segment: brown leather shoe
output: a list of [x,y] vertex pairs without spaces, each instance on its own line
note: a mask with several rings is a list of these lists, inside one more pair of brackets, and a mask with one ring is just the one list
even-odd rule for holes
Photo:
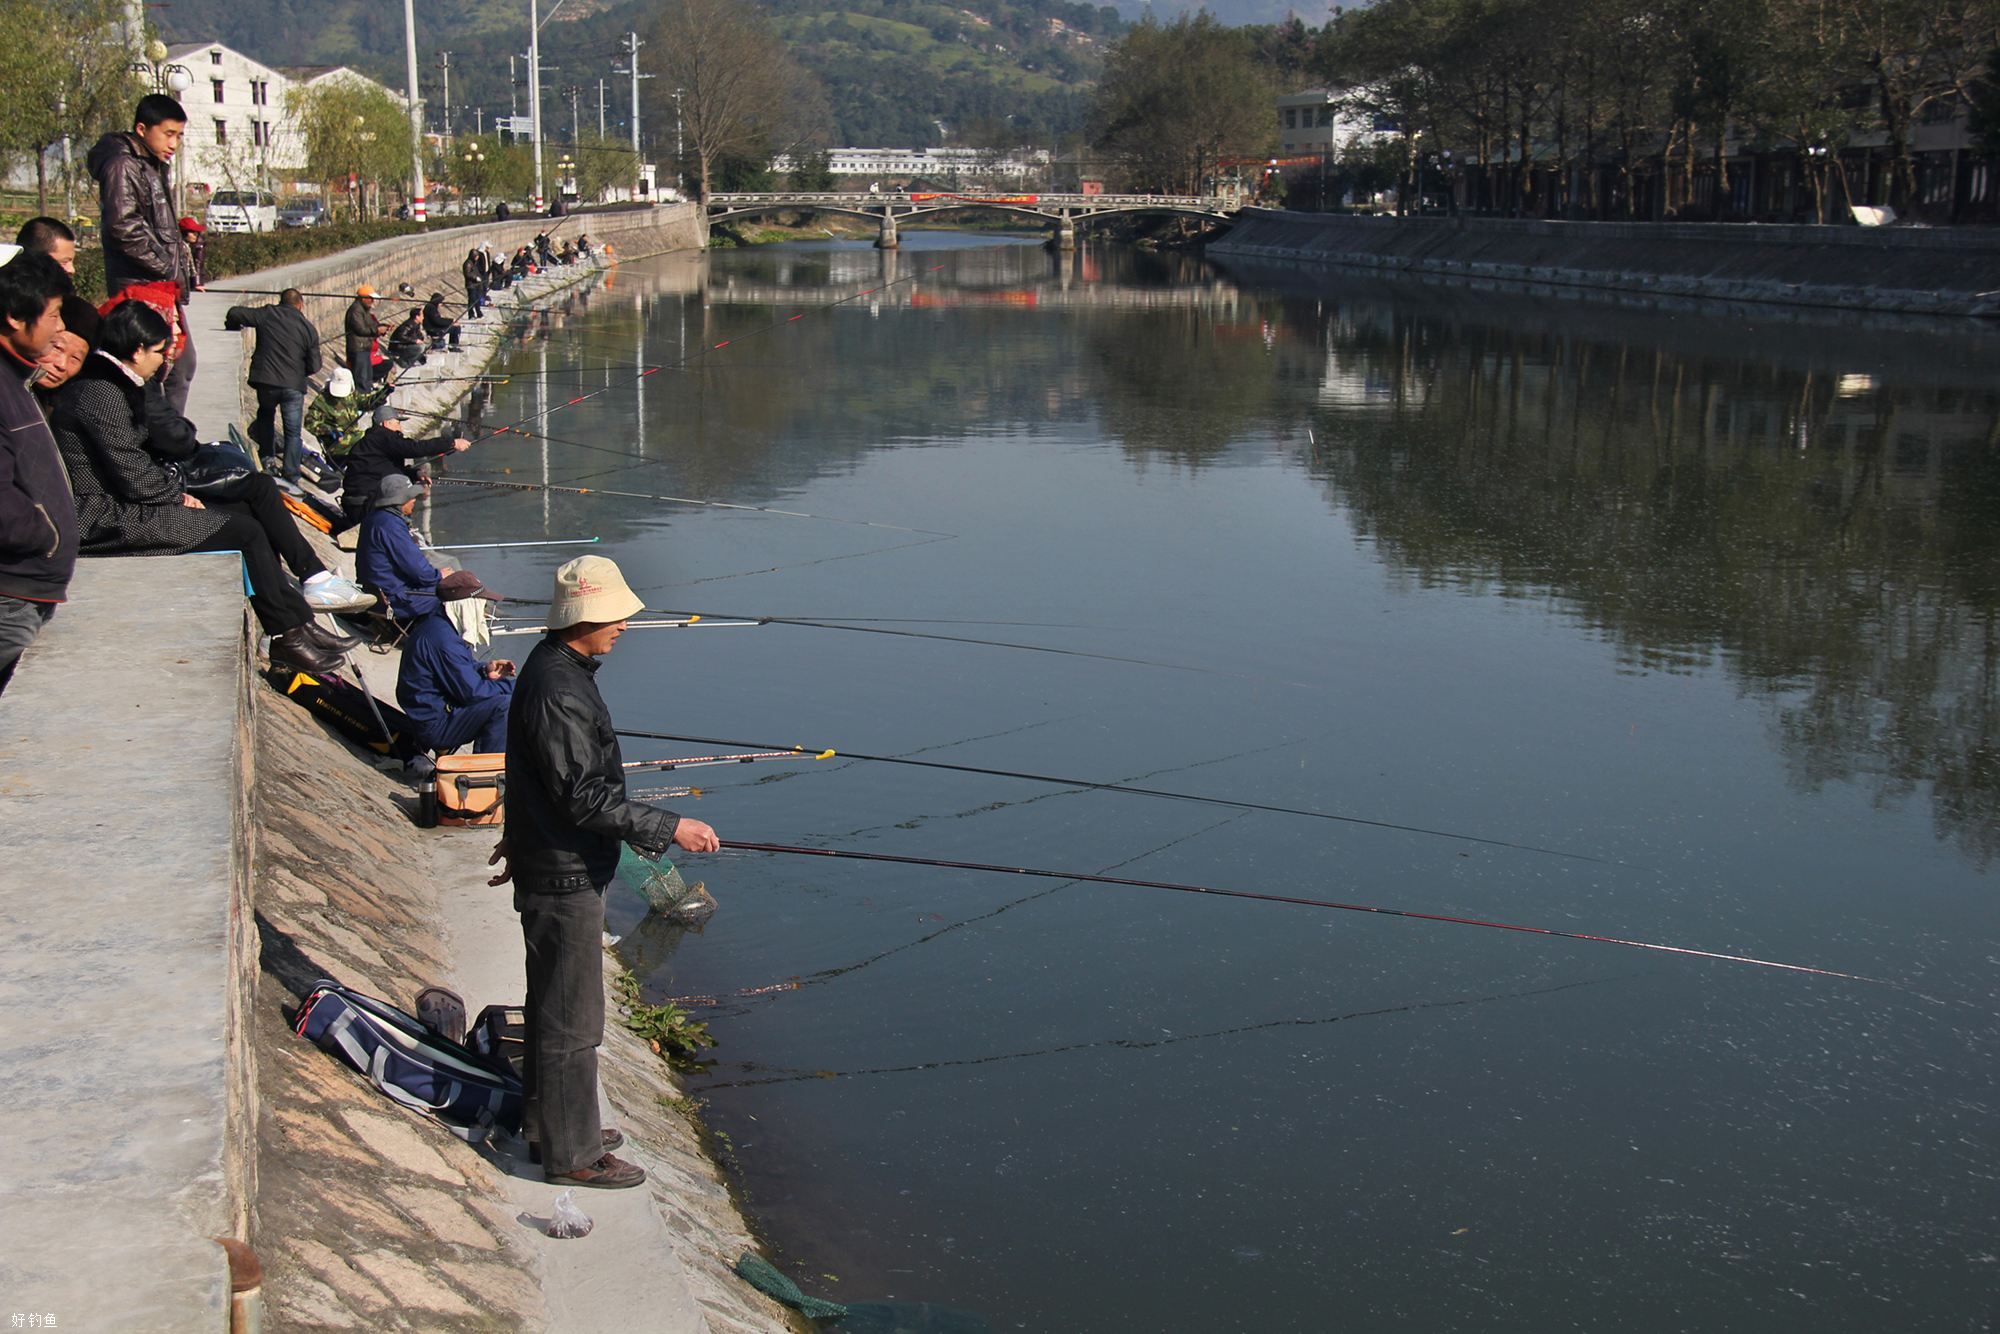
[[645,1169],[607,1153],[588,1166],[566,1174],[545,1174],[545,1180],[550,1184],[612,1189],[636,1187],[646,1180]]
[[[624,1145],[625,1140],[621,1131],[615,1128],[604,1128],[601,1132],[603,1152],[609,1153]],[[527,1143],[528,1156],[530,1163],[537,1165],[542,1163],[541,1147],[539,1142],[531,1139]]]

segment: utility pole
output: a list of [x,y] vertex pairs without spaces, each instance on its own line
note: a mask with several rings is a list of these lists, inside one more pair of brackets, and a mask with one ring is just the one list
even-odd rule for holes
[[576,85],[572,85],[567,89],[572,107],[572,146],[580,144],[580,126],[579,99],[581,88]]
[[682,160],[683,154],[682,127],[682,101],[685,89],[676,88],[673,95],[676,113],[675,132],[675,169],[677,178],[684,175]]
[[544,210],[546,202],[543,170],[539,44],[539,0],[530,0],[531,37],[529,54],[529,92],[531,104],[534,169],[534,210],[539,214]]
[[443,50],[439,52],[439,61],[436,67],[442,72],[442,91],[443,113],[441,128],[443,146],[448,154],[452,133],[449,70],[450,51]]
[[427,221],[426,187],[423,170],[424,129],[417,73],[416,41],[413,8],[413,0],[403,0],[406,30],[406,69],[409,112],[412,136],[412,188],[411,211],[413,220],[422,223]]
[[518,114],[518,110],[516,89],[518,85],[518,74],[516,70],[516,56],[509,56],[510,120]]
[[606,89],[606,82],[601,76],[598,81],[599,123],[599,140],[601,144],[606,134],[605,95]]
[[627,60],[627,70],[613,72],[629,72],[631,84],[631,108],[630,131],[631,145],[634,156],[634,169],[632,199],[636,202],[639,194],[641,162],[639,80],[654,76],[640,74],[637,55],[640,47],[645,44],[634,31],[628,31],[623,47]]

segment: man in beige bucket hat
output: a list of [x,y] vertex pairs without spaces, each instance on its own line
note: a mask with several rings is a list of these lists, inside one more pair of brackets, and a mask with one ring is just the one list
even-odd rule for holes
[[553,1184],[612,1188],[636,1186],[645,1180],[645,1170],[612,1155],[623,1134],[600,1124],[597,1060],[604,1022],[602,963],[603,900],[624,842],[653,857],[675,844],[690,852],[711,852],[720,847],[714,829],[702,822],[630,800],[626,792],[620,747],[594,678],[599,666],[642,604],[610,559],[592,555],[569,561],[557,573],[546,636],[521,667],[508,716],[505,834],[492,860],[505,863],[492,884],[512,883],[526,948],[526,1083],[530,1153]]

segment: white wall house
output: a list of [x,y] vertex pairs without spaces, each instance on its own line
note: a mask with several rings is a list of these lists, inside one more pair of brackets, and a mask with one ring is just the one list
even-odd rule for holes
[[[270,189],[305,169],[307,159],[303,136],[288,115],[287,97],[295,89],[311,89],[342,80],[381,86],[347,66],[271,67],[219,43],[184,43],[169,48],[169,61],[188,68],[195,82],[180,98],[188,116],[182,169],[187,186],[198,189]],[[399,106],[408,104],[400,92],[382,88]]]
[[1395,128],[1379,124],[1373,116],[1349,109],[1344,102],[1353,90],[1348,88],[1314,88],[1280,96],[1276,100],[1281,155],[1298,156],[1338,152],[1351,145],[1365,146],[1396,136]]
[[[1045,173],[1051,160],[1048,150],[1018,150],[1005,155],[969,148],[919,148],[911,149],[846,147],[827,149],[829,170],[835,176],[894,179],[920,176],[933,179],[954,176],[986,180],[1027,178]],[[783,173],[794,169],[793,157],[782,153],[773,160],[772,170]]]

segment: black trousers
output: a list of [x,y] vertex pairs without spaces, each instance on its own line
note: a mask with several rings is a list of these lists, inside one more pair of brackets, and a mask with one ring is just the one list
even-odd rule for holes
[[280,562],[302,581],[325,568],[285,507],[275,482],[266,474],[257,474],[238,482],[230,500],[203,500],[205,508],[225,518],[224,526],[215,536],[189,550],[198,551],[237,551],[242,553],[250,580],[252,608],[265,632],[277,635],[303,624],[314,616],[302,593],[285,578]]
[[565,894],[515,893],[514,905],[520,916],[526,952],[526,1050],[524,1078],[528,1135],[540,1143],[544,1172],[553,1177],[587,1167],[603,1156],[597,1065],[605,1018],[603,968],[604,886]]

